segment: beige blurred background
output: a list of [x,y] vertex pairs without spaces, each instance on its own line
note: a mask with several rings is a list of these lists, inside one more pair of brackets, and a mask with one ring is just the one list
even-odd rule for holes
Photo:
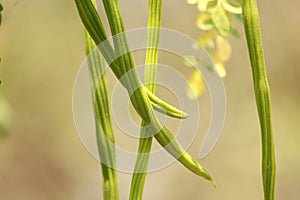
[[[12,106],[14,114],[14,120],[10,128],[0,134],[0,200],[51,200],[55,199],[64,200],[101,199],[100,164],[89,155],[78,138],[72,116],[72,87],[78,69],[84,58],[84,51],[82,27],[73,1],[60,0],[44,1],[33,0],[29,1],[1,0],[4,8],[2,25],[0,29],[0,54],[3,58],[0,68],[0,77],[3,82],[0,88],[0,92]],[[242,25],[236,23],[242,37],[238,39],[230,38],[234,54],[227,64],[227,76],[224,80],[227,92],[227,116],[223,133],[215,149],[208,157],[201,161],[214,175],[218,185],[216,190],[207,182],[191,173],[177,163],[160,171],[148,175],[144,196],[144,200],[189,199],[200,199],[211,200],[232,199],[258,200],[263,198],[260,168],[260,133],[254,97],[250,67]],[[265,55],[272,95],[273,120],[277,159],[277,199],[286,200],[296,200],[300,198],[300,137],[299,133],[300,127],[300,58],[299,54],[300,36],[300,2],[296,0],[281,1],[275,0],[271,2],[259,1]],[[201,34],[194,23],[197,13],[196,7],[187,5],[184,0],[164,0],[163,26],[177,30],[196,38]],[[122,10],[127,28],[145,27],[146,23],[147,2],[139,0],[120,0]],[[207,92],[198,100],[203,113],[202,121],[198,135],[188,152],[196,157],[210,118],[210,105],[209,96]],[[131,175],[119,173],[121,199],[128,199]],[[184,65],[162,55],[161,59],[176,67],[184,69]]]

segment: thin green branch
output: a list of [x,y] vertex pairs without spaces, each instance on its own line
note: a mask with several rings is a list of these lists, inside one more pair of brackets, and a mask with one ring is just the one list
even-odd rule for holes
[[[120,59],[115,59],[121,54],[116,54],[114,49],[108,40],[107,35],[102,22],[96,10],[91,1],[75,0],[80,16],[84,25],[96,44],[102,44],[99,48],[107,63],[110,63],[110,66],[114,73],[121,82],[127,89],[131,87],[125,85],[128,81],[128,77],[122,75],[126,74],[126,69],[124,65],[119,63]],[[185,113],[181,111],[179,113],[177,108],[175,111],[172,106],[168,105],[160,100],[153,94],[150,99],[155,104],[159,103],[163,103],[165,105],[156,105],[166,110],[166,114],[170,113],[171,117],[173,112],[176,117],[176,115],[184,117]],[[121,38],[122,33],[115,35],[115,42],[120,36]],[[152,93],[147,91],[148,95]]]
[[[153,96],[156,92],[156,84],[155,84],[157,76],[158,60],[158,51],[159,39],[161,23],[161,18],[162,0],[149,0],[148,17],[148,46],[146,54],[145,67],[145,84]],[[129,200],[141,200],[145,183],[147,173],[149,158],[151,150],[152,142],[152,137],[145,137],[147,134],[146,129],[142,128],[140,133],[141,137],[139,141],[138,155],[136,161],[134,173],[132,178],[130,194]],[[145,122],[142,120],[141,127],[145,127]],[[151,99],[152,95],[147,95]],[[155,106],[157,102],[152,105],[156,108]]]
[[116,57],[114,53],[114,50],[110,43],[107,40],[107,35],[104,29],[104,27],[102,21],[101,21],[97,11],[93,4],[90,0],[86,1],[82,0],[75,0],[76,5],[79,12],[80,18],[83,19],[82,21],[89,34],[94,41],[97,45],[101,43],[103,45],[99,49],[105,58],[108,63],[112,63],[110,65],[112,70],[113,70],[116,75],[118,79],[122,77],[122,73],[118,68],[118,64],[114,58]]
[[262,149],[262,173],[264,192],[264,200],[275,200],[275,190],[276,168],[275,154],[273,136],[272,131],[271,108],[271,104],[269,88],[267,77],[261,36],[259,15],[256,0],[244,0],[242,5],[244,25],[245,29],[252,70],[254,87],[256,99],[257,108],[259,116],[260,122],[261,131]]
[[[103,195],[105,200],[119,200],[118,187],[118,181],[116,169],[116,159],[114,143],[114,136],[111,121],[108,99],[107,90],[107,86],[106,79],[104,71],[104,60],[101,54],[97,48],[93,40],[85,29],[85,42],[87,59],[92,89],[94,110],[95,115],[97,146],[99,154],[101,160],[102,176],[103,177],[102,181]],[[93,1],[95,7],[97,2]]]
[[111,122],[108,99],[107,95],[105,74],[100,75],[104,67],[104,61],[99,51],[95,48],[94,41],[90,37],[87,32],[85,32],[86,44],[86,51],[91,81],[93,95],[95,116],[96,126],[96,134],[98,151],[100,156],[102,169],[103,183],[103,191],[105,200],[118,200],[118,188],[117,173],[115,169],[116,165],[115,149],[113,145],[114,143],[114,137]]
[[[115,63],[110,65],[111,68],[117,77],[120,70],[119,68],[126,69],[126,73],[129,73],[129,80],[126,78],[123,84],[131,95],[130,98],[135,109],[145,123],[146,124],[145,129],[149,129],[146,132],[151,135],[155,134],[154,136],[161,146],[163,146],[169,153],[190,170],[196,174],[214,183],[213,179],[210,173],[204,168],[194,159],[186,151],[177,141],[174,137],[159,121],[152,108],[146,89],[141,82],[135,69],[135,65],[131,53],[128,49],[127,43],[125,35],[121,16],[115,13],[120,13],[116,0],[108,1],[109,0],[104,0],[106,5],[106,9],[108,13],[114,13],[112,16],[108,15],[106,16],[114,18],[109,20],[110,23],[116,23],[116,25],[112,31],[116,31],[113,34],[121,33],[121,36],[115,41],[116,45],[115,48],[121,48],[115,52],[128,52],[119,57]],[[95,19],[100,20],[98,13],[93,11],[96,9],[88,5],[92,2],[89,0],[75,0],[80,15],[84,25],[89,32],[95,30],[95,27],[91,27],[91,23],[88,21]],[[102,54],[108,63],[110,61],[106,54]],[[97,44],[98,36],[94,38],[92,33],[91,36]],[[98,46],[101,52],[104,50]],[[115,66],[114,64],[119,64],[119,66]],[[97,15],[95,16],[89,16],[91,15]],[[90,13],[90,9],[92,9]]]

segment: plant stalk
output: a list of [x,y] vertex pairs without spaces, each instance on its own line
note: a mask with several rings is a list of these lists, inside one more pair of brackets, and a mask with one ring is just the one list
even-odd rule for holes
[[276,168],[275,154],[273,136],[272,132],[271,105],[270,95],[263,50],[261,35],[259,14],[257,6],[256,0],[244,0],[242,5],[244,26],[248,45],[248,49],[252,68],[252,72],[257,108],[259,116],[261,132],[262,150],[262,176],[264,192],[264,200],[275,200],[275,190]]
[[[85,44],[87,59],[88,66],[90,74],[91,87],[93,96],[93,101],[95,116],[96,130],[97,146],[99,154],[101,160],[102,178],[102,184],[104,200],[119,200],[118,187],[118,181],[116,167],[116,159],[114,143],[114,136],[111,121],[108,99],[107,90],[107,86],[106,79],[104,71],[104,60],[101,54],[97,48],[93,40],[90,36],[88,32],[84,29],[85,37]],[[96,7],[96,3],[97,2],[93,1],[94,6]]]
[[[108,20],[111,25],[112,36],[118,35],[116,39],[114,36],[114,41],[116,52],[120,52],[120,56],[112,63],[109,61],[112,61],[110,55],[114,53],[108,51],[109,55],[106,54],[108,45],[104,45],[105,48],[98,47],[108,64],[109,62],[111,68],[117,77],[120,73],[129,73],[128,78],[122,83],[125,87],[130,95],[130,99],[135,109],[139,115],[146,124],[148,129],[147,133],[152,133],[161,146],[163,146],[167,151],[187,168],[191,171],[215,184],[212,175],[193,158],[178,142],[170,132],[170,131],[161,124],[155,114],[148,96],[147,90],[140,80],[135,69],[135,64],[132,56],[129,50],[123,24],[118,5],[116,0],[103,0],[107,14]],[[97,12],[91,4],[91,0],[75,0],[79,14],[84,25],[97,45],[106,40],[101,40],[103,37],[102,22]]]
[[[156,90],[156,84],[155,84],[157,76],[158,60],[158,53],[159,39],[161,23],[161,18],[162,0],[149,0],[148,17],[148,47],[146,52],[145,69],[145,85],[149,91],[155,94]],[[142,128],[140,132],[141,137],[139,141],[138,155],[137,158],[131,184],[130,196],[129,200],[141,200],[142,198],[146,177],[147,173],[148,165],[152,144],[152,137],[147,137],[146,129]],[[142,120],[141,127],[145,127],[145,122]]]

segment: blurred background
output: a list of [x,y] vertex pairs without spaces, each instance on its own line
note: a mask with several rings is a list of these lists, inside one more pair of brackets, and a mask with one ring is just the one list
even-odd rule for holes
[[[0,78],[2,82],[0,89],[0,116],[6,120],[0,131],[0,199],[7,200],[47,200],[60,199],[65,200],[102,199],[100,164],[86,151],[77,134],[72,115],[72,90],[76,74],[85,56],[83,39],[82,26],[73,1],[60,0],[44,1],[33,0],[29,1],[3,0],[1,2],[4,8],[2,25],[0,29],[0,54],[3,59],[0,65]],[[217,145],[211,154],[200,162],[213,173],[218,185],[217,189],[202,179],[196,176],[177,163],[159,171],[148,175],[144,195],[145,200],[155,199],[159,200],[172,199],[202,199],[209,200],[232,199],[263,199],[260,164],[260,132],[253,91],[251,71],[242,24],[235,23],[241,34],[241,39],[230,38],[233,52],[230,60],[226,65],[227,75],[224,81],[227,94],[227,117],[222,135]],[[300,38],[299,15],[300,1],[292,0],[284,1],[275,0],[271,2],[258,1],[261,16],[262,34],[272,99],[274,133],[277,159],[277,199],[297,200],[300,195],[300,144],[300,124],[300,61],[299,50]],[[170,28],[184,33],[196,39],[201,33],[194,23],[198,12],[195,6],[187,5],[185,0],[175,1],[165,0],[163,6],[163,27]],[[119,0],[127,29],[145,27],[147,20],[147,0]],[[198,98],[202,116],[197,137],[188,151],[196,158],[210,119],[210,101],[208,91]],[[130,174],[119,173],[121,199],[128,199],[131,178]],[[167,55],[162,54],[160,60],[181,70],[188,75],[190,71],[181,63]],[[128,144],[126,139],[117,139],[120,145]]]

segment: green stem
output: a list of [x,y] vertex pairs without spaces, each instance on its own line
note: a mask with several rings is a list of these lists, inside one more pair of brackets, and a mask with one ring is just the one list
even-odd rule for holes
[[[96,44],[102,44],[99,48],[103,56],[108,63],[110,63],[110,66],[114,73],[124,86],[126,89],[131,87],[125,84],[129,81],[128,80],[127,76],[122,76],[127,72],[123,65],[120,66],[119,59],[115,59],[121,54],[116,54],[115,50],[107,39],[107,35],[101,20],[96,10],[91,1],[75,0],[80,16],[84,25]],[[148,95],[151,95],[150,100],[152,103],[157,104],[155,108],[160,112],[164,109],[166,110],[166,114],[170,116],[180,118],[184,118],[188,116],[181,111],[169,105],[164,102],[147,90]],[[115,41],[118,39],[116,38],[123,34],[121,33],[114,39]]]
[[[102,176],[103,180],[102,181],[103,195],[105,200],[119,200],[118,187],[118,181],[116,169],[116,159],[114,143],[114,136],[112,127],[108,100],[106,79],[104,71],[104,60],[101,54],[97,48],[93,40],[85,29],[85,42],[87,59],[91,82],[93,98],[94,109],[95,113],[96,131],[97,145],[99,154],[101,161]],[[97,2],[93,1],[95,7]]]
[[87,32],[85,33],[86,43],[86,50],[88,57],[88,64],[90,73],[93,95],[94,93],[94,104],[96,127],[96,134],[98,151],[100,156],[102,169],[104,200],[118,200],[118,190],[117,173],[115,169],[116,166],[115,161],[116,159],[115,154],[115,150],[112,144],[114,144],[114,139],[109,110],[108,98],[107,96],[105,75],[104,74],[100,77],[102,71],[104,67],[103,59],[99,51],[93,49],[96,47]]
[[[147,94],[147,90],[140,80],[135,69],[135,65],[130,51],[129,51],[126,39],[122,20],[116,0],[103,0],[106,8],[106,12],[115,14],[112,15],[108,14],[107,16],[113,18],[108,21],[114,23],[112,31],[113,37],[117,34],[121,34],[114,40],[116,52],[121,52],[121,56],[114,62],[110,66],[113,71],[118,78],[119,72],[125,70],[129,75],[129,79],[127,79],[122,83],[126,88],[130,95],[130,99],[135,109],[147,126],[147,133],[155,134],[155,138],[159,143],[162,146],[174,157],[186,167],[196,174],[214,183],[213,179],[210,173],[204,168],[190,155],[186,151],[178,142],[170,132],[170,131],[163,126],[159,121],[152,108],[151,103]],[[102,24],[98,14],[93,7],[90,0],[75,0],[80,16],[86,28],[95,42],[99,41],[101,31],[96,32],[102,27],[93,27],[93,23],[100,25]],[[107,62],[110,63],[110,57],[107,58],[106,49],[98,46]],[[97,20],[97,23],[90,21]],[[129,53],[122,54],[123,52],[127,52]]]
[[275,200],[275,189],[276,167],[273,136],[272,133],[271,106],[269,87],[267,78],[265,62],[261,36],[259,15],[256,0],[244,0],[242,5],[244,25],[245,29],[251,63],[252,69],[254,87],[256,99],[257,108],[259,116],[260,122],[261,131],[262,149],[262,175],[264,191],[264,200]]
[[[148,46],[146,54],[145,69],[145,84],[147,88],[154,95],[156,91],[156,84],[155,84],[157,76],[158,60],[158,50],[160,30],[161,22],[161,18],[162,0],[149,0],[148,17]],[[142,128],[140,133],[141,137],[139,141],[138,155],[136,161],[134,173],[132,179],[130,194],[130,200],[141,200],[145,183],[147,173],[149,158],[151,150],[152,142],[152,137],[144,137],[147,135],[145,128]],[[145,127],[145,122],[142,120],[141,127]]]

